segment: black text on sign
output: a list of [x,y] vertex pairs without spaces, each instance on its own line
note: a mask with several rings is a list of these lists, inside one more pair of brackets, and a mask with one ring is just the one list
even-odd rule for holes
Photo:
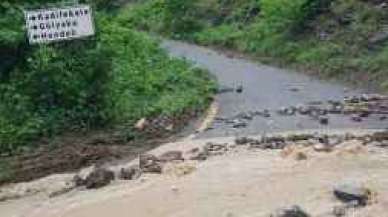
[[39,43],[48,43],[48,42],[64,40],[79,38],[94,35],[94,29],[92,17],[92,12],[90,6],[84,5],[81,6],[73,7],[42,10],[27,11],[25,16],[26,18],[26,25],[28,32],[28,36],[30,44]]

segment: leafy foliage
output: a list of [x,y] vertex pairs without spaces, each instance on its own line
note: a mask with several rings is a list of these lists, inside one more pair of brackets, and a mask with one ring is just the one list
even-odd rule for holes
[[51,136],[69,130],[84,130],[125,125],[132,126],[135,121],[143,117],[154,116],[161,114],[177,114],[188,108],[204,106],[212,92],[213,85],[206,73],[198,69],[194,69],[184,61],[172,59],[160,49],[157,42],[149,38],[143,33],[136,32],[128,26],[122,26],[119,19],[114,16],[101,12],[97,9],[110,1],[93,1],[95,9],[97,35],[86,39],[60,42],[43,45],[28,45],[25,38],[25,33],[23,29],[23,14],[21,9],[25,7],[35,7],[37,3],[43,3],[47,1],[31,1],[20,3],[8,1],[0,4],[1,15],[0,24],[5,24],[0,34],[0,55],[4,57],[1,63],[0,74],[0,152],[13,152],[31,148],[33,141],[43,136]]

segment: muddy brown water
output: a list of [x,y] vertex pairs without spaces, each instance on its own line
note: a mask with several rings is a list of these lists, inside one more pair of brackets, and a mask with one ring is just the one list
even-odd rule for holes
[[[237,58],[206,48],[181,42],[165,40],[162,45],[172,56],[186,59],[196,64],[197,66],[208,69],[217,79],[221,87],[236,87],[239,85],[243,85],[243,92],[239,94],[235,92],[231,92],[220,94],[215,98],[220,108],[218,117],[232,117],[241,112],[255,111],[265,109],[276,110],[282,107],[302,105],[313,101],[341,100],[346,96],[358,95],[364,93],[369,93],[365,90],[351,88],[339,83],[319,80],[305,74],[264,65],[248,60],[239,57]],[[330,115],[329,125],[322,125],[317,121],[305,116],[298,116],[286,117],[274,115],[270,118],[262,118],[258,117],[248,123],[247,127],[236,129],[221,123],[213,123],[213,129],[200,134],[197,138],[206,138],[228,136],[235,136],[254,135],[273,132],[280,132],[293,130],[316,129],[322,130],[331,129],[344,129],[348,128],[357,129],[379,129],[388,127],[388,121],[380,121],[378,116],[373,116],[361,122],[357,122],[351,121],[349,116],[335,115]],[[297,88],[297,92],[292,90]]]

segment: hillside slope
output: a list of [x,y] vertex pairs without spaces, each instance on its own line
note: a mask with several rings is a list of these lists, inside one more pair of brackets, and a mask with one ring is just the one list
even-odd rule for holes
[[170,0],[149,0],[144,3],[129,6],[126,10],[125,23],[130,23],[142,29],[159,32],[174,38],[189,40],[204,45],[209,45],[232,49],[247,53],[259,58],[260,61],[287,65],[300,68],[326,78],[337,78],[374,89],[387,90],[388,86],[387,60],[388,56],[388,23],[387,2],[383,0],[251,0],[226,1],[206,0],[183,1]]

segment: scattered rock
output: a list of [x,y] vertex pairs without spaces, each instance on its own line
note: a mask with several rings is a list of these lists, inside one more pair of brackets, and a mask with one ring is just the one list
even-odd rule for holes
[[329,145],[320,143],[321,144],[317,144],[313,146],[314,150],[318,152],[331,152],[332,150],[332,149]]
[[86,178],[83,183],[87,189],[95,189],[103,187],[109,184],[110,184],[111,181],[114,180],[114,172],[104,168],[97,168],[91,172]]
[[180,177],[191,174],[192,173],[197,169],[195,165],[195,164],[188,162],[185,162],[181,163],[170,163],[165,166],[164,170],[164,174],[166,174],[175,177]]
[[217,94],[221,94],[225,93],[234,92],[234,88],[230,87],[220,87],[216,92]]
[[213,156],[218,155],[222,155],[226,152],[228,151],[228,144],[217,144],[209,142],[205,146],[206,153],[210,156],[211,155]]
[[138,120],[135,125],[135,127],[134,125],[135,129],[140,130],[140,131],[144,130],[145,127],[147,123],[147,120],[145,118],[141,118],[143,119]]
[[158,158],[156,156],[148,154],[144,154],[146,155],[140,155],[139,160],[139,166],[142,172],[147,173],[162,173],[162,166],[159,162]]
[[57,191],[52,192],[49,194],[49,198],[57,197],[68,193],[75,189],[75,186],[70,186],[72,185],[68,186],[64,188]]
[[296,114],[297,108],[293,107],[284,107],[278,110],[278,112],[279,115],[287,116],[291,116]]
[[192,156],[188,158],[191,160],[199,161],[203,161],[207,160],[207,159],[209,155],[208,150],[205,148],[199,149],[201,148],[195,148],[191,150],[191,153],[188,153]]
[[358,115],[352,115],[351,118],[352,121],[357,122],[362,122],[363,121],[362,117],[361,117]]
[[119,176],[120,179],[125,180],[134,180],[138,179],[141,175],[141,171],[139,167],[140,166],[132,166],[128,168],[121,168]]
[[377,132],[372,135],[372,139],[376,141],[387,141],[388,139],[388,131],[385,131],[381,132]]
[[163,162],[180,161],[184,161],[183,155],[182,151],[169,151],[163,154],[158,157],[158,161]]
[[271,214],[270,217],[309,217],[311,216],[304,211],[298,206],[293,206],[291,207],[278,209],[275,213]]
[[174,125],[172,124],[170,124],[166,126],[165,129],[165,130],[169,131],[173,131],[174,129]]
[[254,115],[260,116],[266,118],[272,117],[271,116],[270,111],[267,109],[263,109],[265,110],[259,111],[254,112]]
[[236,90],[237,93],[242,93],[243,91],[243,85],[238,85],[235,90]]
[[76,175],[73,177],[73,181],[75,185],[76,186],[78,187],[86,185],[85,184],[85,180],[82,178],[81,177],[78,173],[77,175]]
[[349,155],[349,154],[353,155],[357,155],[362,154],[367,152],[365,146],[366,145],[363,145],[362,141],[354,139],[352,140],[348,140],[340,144],[341,145],[336,148],[338,156],[339,155]]
[[311,113],[311,109],[308,107],[302,106],[298,106],[297,108],[297,112],[301,115],[309,115]]
[[299,92],[301,89],[298,87],[292,87],[288,89],[290,90],[288,91],[295,92]]
[[323,125],[328,125],[329,123],[329,118],[325,116],[326,117],[319,117],[319,123]]
[[235,116],[236,119],[253,120],[253,115],[255,115],[251,112],[243,112]]
[[79,173],[74,176],[72,182],[73,180],[74,185],[77,187],[85,186],[86,182],[86,178],[94,171],[97,169],[96,166],[92,166],[87,168],[82,169]]
[[247,137],[240,137],[235,139],[235,144],[238,145],[246,145],[248,144],[253,140]]
[[333,209],[332,213],[334,216],[335,217],[344,217],[346,215],[347,211],[347,207],[345,206],[335,206]]
[[296,142],[297,141],[306,140],[313,139],[316,137],[312,134],[294,134],[287,136],[287,138],[286,139],[290,141]]
[[316,145],[316,141],[311,139],[307,140],[301,140],[296,142],[296,146],[297,145],[305,147],[310,147],[314,145],[315,143]]
[[304,152],[298,151],[300,152],[297,152],[295,156],[295,160],[299,161],[306,160],[307,160],[308,157],[307,156]]
[[237,122],[233,124],[233,128],[246,128],[247,127],[247,123],[242,121],[237,121]]
[[383,148],[387,148],[388,146],[388,140],[383,141],[379,142],[380,143],[376,146]]
[[200,152],[199,152],[195,154],[191,157],[190,156],[190,160],[203,161],[207,160],[208,156],[208,153],[206,151],[202,151]]
[[371,191],[367,188],[361,185],[352,183],[347,183],[345,184],[341,184],[335,187],[334,188],[334,192],[333,192],[336,197],[336,198],[345,203],[350,203],[355,202],[359,206],[366,206],[371,196]]
[[191,154],[198,153],[200,150],[200,148],[196,147],[194,148],[193,148],[186,153]]
[[174,192],[178,192],[179,190],[179,188],[175,186],[171,186],[171,190]]
[[385,147],[384,143],[376,141],[372,141],[366,144],[366,145],[374,147]]
[[366,118],[370,116],[371,114],[371,112],[367,110],[366,111],[362,111],[359,115],[359,117],[364,118]]

